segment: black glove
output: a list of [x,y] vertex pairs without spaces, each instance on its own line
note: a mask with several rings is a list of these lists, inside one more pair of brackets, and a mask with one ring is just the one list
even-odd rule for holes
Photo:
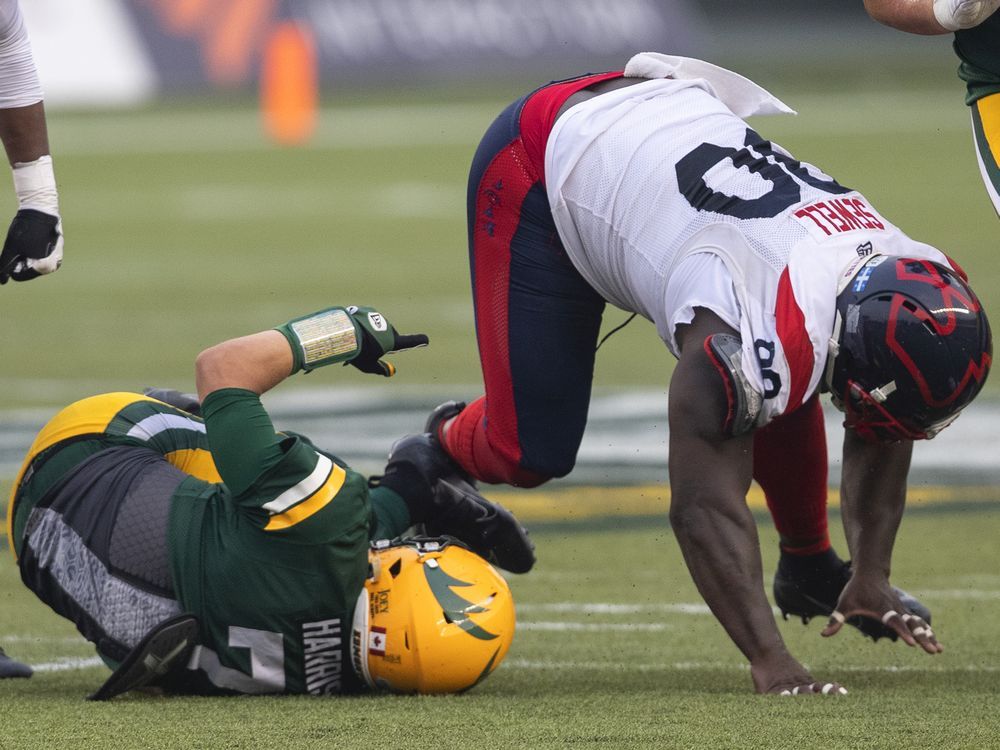
[[26,281],[57,270],[61,264],[63,255],[63,239],[60,219],[56,216],[33,209],[21,209],[16,214],[9,228],[0,258],[0,284],[4,284],[10,279],[17,281]]
[[390,362],[382,361],[381,357],[391,351],[399,351],[428,345],[430,339],[424,334],[399,334],[392,324],[379,312],[369,307],[350,306],[345,309],[360,328],[359,350],[357,354],[349,363],[363,372],[391,377],[395,372],[395,368]]
[[455,471],[451,461],[427,434],[406,436],[393,443],[383,475],[376,482],[396,492],[406,502],[412,524],[420,524],[435,514],[435,487],[440,478]]

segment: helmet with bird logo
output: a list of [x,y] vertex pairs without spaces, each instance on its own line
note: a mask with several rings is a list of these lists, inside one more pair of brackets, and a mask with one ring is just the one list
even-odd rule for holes
[[370,570],[354,611],[351,655],[355,670],[369,687],[403,693],[450,693],[464,691],[479,683],[501,663],[510,646],[516,624],[512,594],[505,579],[485,560],[450,539],[419,538],[393,542],[375,542],[369,554]]

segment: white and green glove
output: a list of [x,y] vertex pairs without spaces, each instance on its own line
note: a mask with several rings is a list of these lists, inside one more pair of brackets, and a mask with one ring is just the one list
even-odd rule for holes
[[330,308],[295,319],[275,329],[283,334],[291,346],[293,357],[293,373],[303,370],[307,372],[320,367],[336,363],[350,364],[363,372],[390,377],[395,374],[395,366],[381,358],[387,353],[428,345],[428,337],[423,334],[400,335],[384,316],[372,307],[347,306]]

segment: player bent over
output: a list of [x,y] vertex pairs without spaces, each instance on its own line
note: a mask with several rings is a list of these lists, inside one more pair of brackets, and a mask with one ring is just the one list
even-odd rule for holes
[[[985,314],[958,266],[940,251],[906,236],[858,193],[758,134],[742,117],[792,111],[762,88],[734,73],[694,59],[646,53],[633,57],[624,70],[551,83],[512,104],[488,130],[473,160],[468,195],[470,254],[478,342],[487,395],[467,406],[446,403],[432,414],[427,427],[468,475],[483,481],[530,487],[572,471],[586,421],[601,318],[606,302],[649,319],[667,347],[678,359],[669,390],[671,521],[694,581],[715,615],[750,663],[757,692],[840,692],[839,684],[821,684],[786,650],[765,594],[756,530],[744,498],[753,478],[761,485],[780,536],[782,550],[773,593],[781,611],[804,617],[832,616],[824,635],[836,633],[845,620],[874,637],[899,638],[932,654],[940,650],[926,607],[889,585],[890,559],[904,504],[912,441],[934,436],[979,393],[991,363],[991,335]],[[846,413],[841,494],[851,564],[842,561],[830,546],[826,516],[827,452],[819,393],[826,390]]]
[[116,672],[95,698],[104,698],[146,683],[181,692],[338,694],[379,687],[401,691],[447,692],[467,689],[489,674],[503,659],[513,634],[514,607],[507,584],[485,560],[449,539],[372,545],[373,540],[398,538],[409,526],[430,521],[506,569],[524,573],[534,562],[532,545],[511,514],[487,501],[456,475],[456,468],[425,434],[404,438],[394,446],[382,478],[371,482],[301,435],[276,432],[259,397],[292,374],[346,361],[366,372],[389,375],[395,371],[382,355],[428,343],[426,335],[400,335],[375,309],[331,308],[257,334],[227,341],[200,353],[195,366],[202,418],[147,395],[108,393],[74,403],[55,416],[37,435],[15,484],[8,514],[12,544],[24,583],[57,612],[71,620]]

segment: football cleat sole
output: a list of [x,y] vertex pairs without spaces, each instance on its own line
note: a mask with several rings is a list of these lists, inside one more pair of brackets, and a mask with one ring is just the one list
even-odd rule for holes
[[[782,580],[776,575],[774,582],[774,596],[776,605],[786,621],[792,616],[800,618],[805,626],[813,617],[829,617],[834,610],[836,602],[831,605],[808,595],[792,581]],[[868,617],[858,616],[847,619],[846,623],[854,627],[864,635],[877,641],[884,636],[895,642],[899,635],[879,621]],[[900,589],[893,587],[894,591],[909,612],[920,617],[930,625],[931,615],[929,609],[913,596]]]
[[125,658],[119,666],[98,690],[87,698],[92,701],[105,701],[123,693],[146,686],[185,664],[198,640],[199,628],[198,620],[193,615],[182,615],[166,621],[154,628]]
[[424,532],[430,536],[444,535],[456,538],[493,565],[509,572],[521,574],[530,571],[535,562],[534,545],[527,531],[508,509],[483,497],[473,486],[456,475],[439,480],[436,492],[443,501],[442,507],[452,506],[424,525]]

